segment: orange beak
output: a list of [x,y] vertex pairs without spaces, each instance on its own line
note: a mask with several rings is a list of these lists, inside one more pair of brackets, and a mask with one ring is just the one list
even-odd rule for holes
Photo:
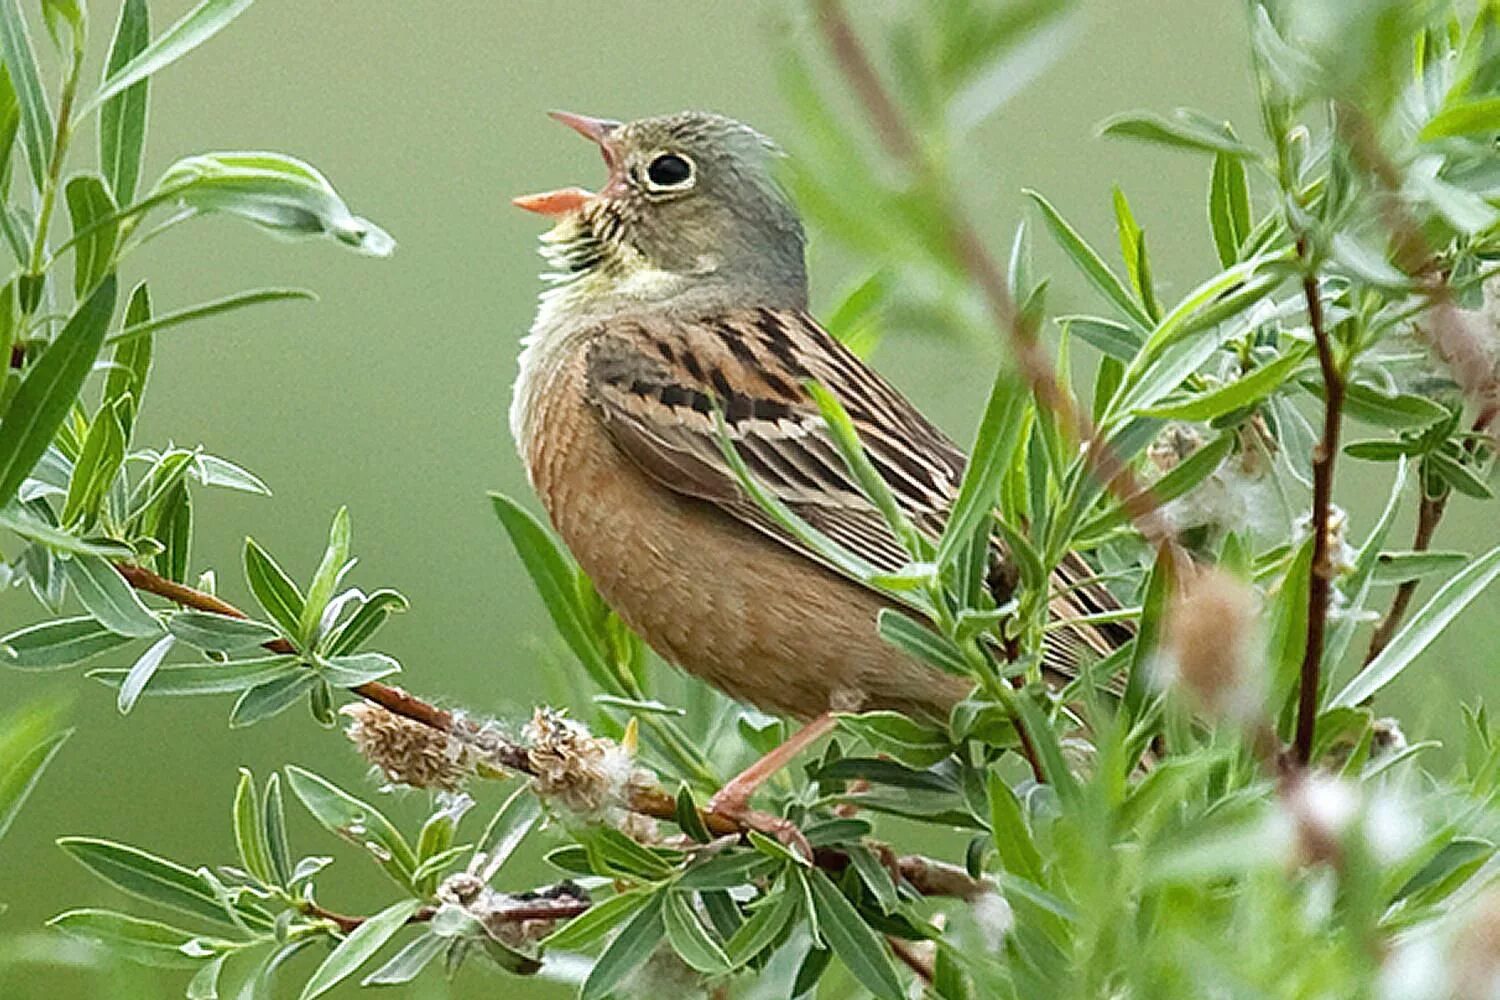
[[[511,202],[517,207],[549,217],[558,217],[581,208],[598,194],[576,186],[557,190],[516,197]],[[610,180],[614,181],[617,171],[616,157],[608,139],[620,126],[619,122],[554,110],[549,116],[567,126],[598,145],[610,172]]]

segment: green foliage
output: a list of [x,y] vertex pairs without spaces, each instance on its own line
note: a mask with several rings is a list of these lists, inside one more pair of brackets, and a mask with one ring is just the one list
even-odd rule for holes
[[[545,527],[517,501],[493,494],[495,516],[559,634],[550,662],[569,715],[542,712],[524,731],[457,712],[404,722],[355,707],[354,737],[394,783],[412,775],[370,747],[477,780],[529,768],[537,779],[501,796],[443,780],[421,825],[403,830],[373,799],[292,764],[260,786],[242,771],[228,809],[236,857],[198,868],[95,835],[62,837],[59,848],[143,911],[74,909],[55,917],[55,929],[140,964],[183,970],[187,996],[267,998],[291,957],[318,950],[291,987],[305,1000],[351,982],[386,987],[475,960],[516,976],[552,975],[590,953],[574,984],[584,998],[630,995],[660,973],[777,996],[909,996],[915,968],[934,997],[1401,996],[1405,965],[1444,968],[1456,990],[1494,864],[1500,741],[1483,707],[1465,710],[1454,773],[1438,773],[1371,705],[1500,575],[1500,550],[1474,555],[1390,540],[1408,492],[1433,519],[1450,503],[1492,502],[1493,445],[1478,409],[1419,339],[1451,358],[1443,312],[1478,302],[1500,256],[1494,145],[1500,126],[1500,14],[1494,4],[1251,2],[1246,17],[1263,135],[1188,108],[1115,114],[1098,132],[1200,159],[1206,188],[1175,207],[1204,226],[1200,273],[1163,280],[1148,250],[1148,219],[1118,186],[1109,194],[1119,250],[1097,247],[1043,191],[1024,192],[1043,232],[1097,308],[1055,317],[1021,225],[1003,269],[956,237],[967,135],[1060,45],[1074,5],[1027,0],[899,4],[881,26],[856,25],[889,78],[856,82],[902,162],[886,162],[794,31],[782,51],[781,82],[801,125],[786,179],[816,232],[857,274],[828,327],[861,352],[899,325],[975,339],[1002,333],[1057,354],[997,371],[945,529],[930,538],[903,514],[839,398],[808,386],[844,463],[910,556],[901,571],[881,573],[800,519],[764,488],[726,433],[719,443],[746,496],[829,567],[887,598],[874,628],[918,662],[973,684],[946,720],[914,720],[893,712],[841,713],[829,740],[761,790],[766,823],[731,833],[703,806],[724,775],[782,740],[786,725],[666,674]],[[78,93],[88,22],[72,2],[41,5],[66,75],[55,106],[42,83],[27,4],[0,0],[0,152],[25,162],[37,209],[6,203],[0,228],[16,261],[0,295],[0,531],[10,550],[0,580],[28,586],[51,617],[0,637],[0,664],[47,671],[111,657],[90,672],[129,713],[147,696],[235,695],[229,725],[248,726],[303,703],[327,726],[343,690],[388,706],[405,696],[379,683],[401,665],[367,646],[405,597],[350,587],[352,519],[340,509],[312,576],[298,580],[254,538],[243,545],[248,614],[221,601],[194,541],[195,496],[207,487],[270,495],[259,477],[201,448],[143,446],[135,436],[161,332],[252,305],[312,296],[298,289],[254,289],[162,313],[142,280],[117,318],[119,276],[141,243],[200,214],[229,214],[281,236],[328,237],[366,255],[390,254],[390,236],[353,212],[316,168],[280,153],[205,152],[142,184],[150,79],[243,13],[250,0],[205,0],[153,39],[146,0],[124,2],[98,90]],[[1330,522],[1327,559],[1306,530],[1310,479],[1333,465],[1337,501],[1344,458],[1390,466],[1391,498],[1373,526]],[[321,904],[327,855],[305,853],[285,815],[287,800],[380,871],[389,897],[369,916]],[[47,710],[25,710],[0,724],[0,835],[67,737]],[[1092,625],[1125,624],[1130,638],[1070,681],[1044,668],[1058,602],[1077,599]],[[527,891],[506,866],[525,839],[545,830],[558,885]],[[1050,404],[1092,365],[1091,440]],[[1354,639],[1416,585],[1434,587],[1367,655]],[[71,136],[98,112],[98,169],[71,165]],[[955,864],[897,858],[913,828],[923,828]],[[1175,543],[1154,546],[1132,517],[1150,500]],[[1320,453],[1325,408],[1363,436]],[[1013,593],[989,587],[996,550],[1015,573]],[[1108,586],[1122,611],[1085,605],[1087,585]],[[1310,721],[1309,770],[1286,744]],[[1321,578],[1336,594],[1326,610],[1308,599]],[[49,231],[62,207],[72,226],[65,240]],[[815,3],[809,36],[834,7]]]

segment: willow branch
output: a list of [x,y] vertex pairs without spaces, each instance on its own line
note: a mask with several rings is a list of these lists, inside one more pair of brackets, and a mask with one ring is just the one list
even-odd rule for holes
[[1322,306],[1320,285],[1305,238],[1298,241],[1298,251],[1308,269],[1303,278],[1302,287],[1325,389],[1323,431],[1312,458],[1314,484],[1312,513],[1313,548],[1308,597],[1308,619],[1306,641],[1301,664],[1297,722],[1293,748],[1294,762],[1305,767],[1310,759],[1316,723],[1324,643],[1332,582],[1338,571],[1331,556],[1329,532],[1336,457],[1338,452],[1346,383],[1334,353]]
[[[526,745],[498,739],[492,731],[482,729],[469,720],[437,707],[398,688],[377,682],[368,682],[349,689],[354,695],[399,717],[432,730],[477,751],[485,763],[534,778],[537,772]],[[914,890],[923,895],[975,899],[989,889],[988,883],[970,877],[963,869],[920,855],[899,857],[896,867]],[[161,597],[183,607],[244,619],[250,617],[235,606],[214,595],[172,581],[136,564],[118,563],[114,566],[134,589]],[[676,798],[659,785],[632,782],[627,790],[629,811],[674,824],[678,817]],[[715,836],[747,835],[752,829],[734,817],[706,810],[699,815],[706,829]],[[848,856],[837,850],[816,850],[813,863],[837,874],[849,865]],[[282,638],[263,644],[268,651],[295,656],[296,648]]]
[[[953,196],[948,186],[933,183],[931,207],[940,217],[956,260],[982,294],[993,323],[1007,341],[1018,367],[1040,404],[1053,412],[1085,447],[1083,454],[1092,474],[1118,499],[1135,527],[1153,545],[1173,559],[1172,533],[1159,512],[1160,502],[1103,440],[1056,375],[1054,367],[1013,301],[1003,274],[966,212]],[[839,0],[817,0],[818,23],[835,61],[870,120],[876,137],[889,154],[913,174],[931,182],[936,172],[916,134],[889,93],[849,21]]]
[[[1385,649],[1401,625],[1419,583],[1417,579],[1404,580],[1398,587],[1389,608],[1373,632],[1364,661],[1367,665]],[[1425,486],[1419,483],[1422,493],[1412,547],[1413,551],[1426,551],[1430,546],[1438,526],[1445,512],[1450,494],[1446,491],[1437,497],[1429,496],[1425,490]]]
[[932,961],[912,942],[888,935],[886,939],[894,955],[904,964],[927,986],[933,985],[935,974]]

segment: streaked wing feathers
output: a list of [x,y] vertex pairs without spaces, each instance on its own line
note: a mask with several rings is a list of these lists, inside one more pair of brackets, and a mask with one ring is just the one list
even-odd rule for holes
[[[801,546],[776,526],[742,490],[720,452],[713,413],[717,405],[738,451],[758,480],[801,518],[879,570],[895,571],[909,560],[903,548],[851,477],[805,384],[815,380],[830,390],[848,411],[868,455],[908,518],[925,534],[939,536],[962,477],[966,456],[888,383],[819,327],[807,313],[754,309],[687,321],[657,316],[615,320],[591,339],[587,359],[589,397],[614,440],[646,473],[671,490],[715,504],[739,520],[789,545]],[[1048,664],[1063,671],[1086,655],[1104,656],[1130,634],[1084,625],[1048,633]],[[1112,597],[1095,585],[1073,586],[1092,572],[1074,555],[1057,571],[1061,594],[1053,600],[1054,614],[1067,620],[1115,607]]]

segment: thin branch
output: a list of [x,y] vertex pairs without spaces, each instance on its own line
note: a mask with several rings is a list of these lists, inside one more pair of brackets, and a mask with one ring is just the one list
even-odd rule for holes
[[[476,725],[400,689],[377,682],[369,682],[349,689],[353,694],[400,717],[429,728],[479,751],[486,762],[534,778],[535,772],[527,746],[498,740],[492,732],[482,733]],[[919,894],[970,899],[979,897],[989,884],[972,878],[962,869],[918,854],[900,857],[897,869]],[[116,569],[136,589],[162,597],[184,607],[243,619],[248,617],[242,610],[214,595],[171,581],[141,566],[117,562]],[[628,790],[628,808],[633,812],[675,824],[678,814],[676,797],[657,784],[632,783]],[[752,830],[733,817],[712,811],[699,813],[704,826],[715,836],[746,835]],[[837,874],[850,864],[847,854],[821,849],[815,852],[814,863]],[[265,644],[267,650],[283,654],[295,654],[295,647],[279,638]]]
[[935,977],[932,961],[911,942],[888,935],[887,941],[894,955],[913,972],[925,984],[929,986],[933,984]]
[[[939,214],[957,260],[983,296],[995,326],[1007,340],[1021,372],[1041,405],[1052,411],[1085,447],[1083,454],[1094,476],[1120,501],[1126,514],[1148,542],[1175,558],[1171,531],[1159,512],[1160,500],[1096,433],[1091,421],[1076,405],[1070,392],[1057,378],[1054,367],[1012,300],[1003,273],[965,212],[945,186],[931,183],[933,212]],[[935,169],[917,137],[883,83],[838,0],[817,0],[818,23],[836,62],[873,125],[876,136],[891,155],[916,176],[931,180]]]
[[1313,550],[1308,597],[1308,617],[1306,643],[1301,665],[1297,723],[1293,749],[1294,762],[1305,767],[1310,760],[1317,714],[1324,642],[1332,581],[1338,571],[1330,554],[1329,533],[1336,456],[1338,452],[1346,383],[1334,354],[1331,337],[1325,322],[1320,285],[1305,238],[1298,240],[1298,251],[1308,269],[1302,280],[1303,292],[1325,389],[1323,432],[1313,454],[1314,493],[1312,511]]
[[[346,915],[326,908],[310,900],[302,900],[296,908],[305,915],[334,923],[339,929],[340,933],[347,935],[367,921],[366,917]],[[424,906],[407,919],[407,924],[427,922],[431,920],[437,911],[434,907]]]
[[[1374,631],[1363,663],[1368,664],[1385,649],[1401,625],[1419,583],[1417,579],[1404,580],[1398,587],[1389,608]],[[1436,497],[1429,496],[1425,490],[1425,486],[1419,482],[1422,495],[1418,513],[1418,520],[1412,547],[1413,551],[1426,551],[1430,546],[1438,526],[1445,512],[1450,495],[1447,491]]]

